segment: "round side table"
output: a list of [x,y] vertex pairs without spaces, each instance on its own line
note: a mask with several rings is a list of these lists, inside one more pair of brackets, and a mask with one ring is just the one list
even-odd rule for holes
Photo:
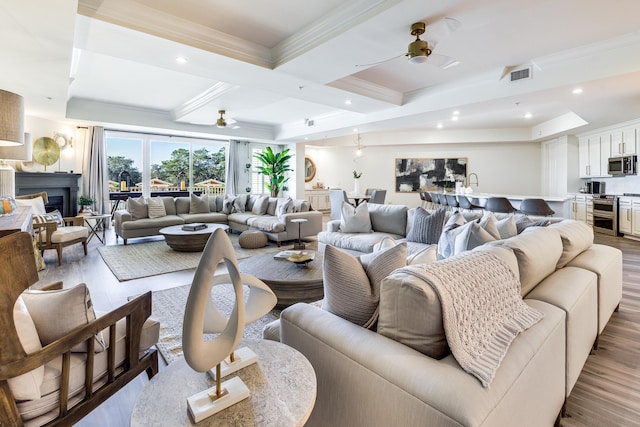
[[[315,403],[317,382],[315,373],[310,363],[301,353],[289,346],[274,341],[246,339],[239,346],[248,347],[258,355],[258,362],[240,370],[222,379],[224,381],[235,376],[240,377],[250,391],[250,397],[198,423],[197,427],[208,426],[303,426],[308,419]],[[207,374],[194,371],[182,357],[154,376],[144,388],[135,403],[131,417],[130,427],[163,426],[179,427],[195,425],[188,415],[187,398],[196,393],[214,386],[215,382]]]
[[303,250],[305,249],[305,245],[301,240],[301,224],[307,222],[308,220],[303,218],[299,218],[297,219],[292,219],[291,222],[293,223],[297,223],[298,225],[298,240],[297,244],[294,244],[293,249],[296,250]]

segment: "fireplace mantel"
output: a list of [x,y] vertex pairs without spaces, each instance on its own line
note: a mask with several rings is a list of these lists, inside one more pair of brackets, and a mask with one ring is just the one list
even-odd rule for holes
[[25,195],[45,191],[50,198],[62,198],[61,206],[63,216],[70,217],[77,215],[77,200],[79,188],[79,180],[82,174],[45,172],[16,172],[15,182],[16,188],[16,195]]

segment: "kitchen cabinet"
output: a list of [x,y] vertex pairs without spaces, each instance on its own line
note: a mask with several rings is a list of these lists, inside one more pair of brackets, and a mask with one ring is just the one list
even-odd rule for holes
[[329,191],[326,189],[316,189],[312,190],[305,190],[305,198],[309,201],[311,205],[314,210],[322,211],[326,211],[330,210],[330,200]]
[[640,237],[640,199],[636,198],[632,198],[632,204],[631,213],[632,211],[631,220],[631,235],[638,237]]
[[595,136],[583,137],[579,139],[579,148],[578,152],[579,158],[579,176],[582,178],[601,177],[607,175],[607,162],[610,151],[610,146],[609,139],[605,138],[604,146],[601,142],[600,135]]
[[620,197],[618,200],[618,232],[625,234],[632,234],[632,198],[624,198]]
[[572,202],[571,209],[571,219],[572,219],[584,222],[590,225],[593,225],[593,201],[591,195],[583,194],[576,194]]
[[626,155],[632,155],[637,154],[637,132],[636,127],[632,126],[616,130],[611,132],[611,157]]

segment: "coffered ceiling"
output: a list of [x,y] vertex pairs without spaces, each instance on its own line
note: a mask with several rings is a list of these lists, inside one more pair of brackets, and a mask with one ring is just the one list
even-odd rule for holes
[[[8,0],[0,3],[0,43],[2,47],[0,88],[25,95],[28,115],[100,123],[110,126],[151,129],[230,138],[287,142],[319,140],[352,133],[416,129],[460,136],[460,132],[495,131],[496,138],[510,129],[507,139],[538,140],[565,132],[580,132],[640,118],[640,1],[620,0],[604,4],[597,0],[325,0],[321,2],[286,0],[263,1],[174,0]],[[410,33],[410,24],[420,21],[427,23],[426,41],[438,41],[428,62],[414,65],[403,55],[414,38]],[[508,70],[526,68],[530,69],[533,78],[510,83]],[[215,127],[220,109],[237,122],[234,126]],[[445,56],[460,62],[447,70],[436,65]],[[453,17],[460,25],[454,32],[446,23]],[[584,91],[577,96],[571,92],[578,86]]]

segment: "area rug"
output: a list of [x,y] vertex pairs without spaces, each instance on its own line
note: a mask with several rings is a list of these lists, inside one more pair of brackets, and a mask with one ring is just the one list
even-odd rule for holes
[[[124,281],[162,274],[189,269],[196,268],[203,252],[177,252],[168,247],[164,240],[149,242],[124,245],[100,246],[98,250],[106,264],[119,281]],[[276,252],[280,250],[275,243],[269,243],[266,247],[257,249],[242,249],[238,243],[238,235],[231,234],[230,237],[238,259],[241,259],[267,252]]]
[[[160,322],[160,338],[157,346],[164,360],[169,364],[182,356],[182,333],[184,310],[191,285],[186,285],[152,293],[152,317]],[[228,317],[231,312],[236,298],[231,284],[214,286],[211,293],[217,308]],[[257,321],[245,327],[243,338],[261,339],[264,326],[280,317],[280,310],[274,309]],[[205,334],[205,340],[211,340],[218,334]],[[245,287],[245,295],[248,296],[248,288]]]

